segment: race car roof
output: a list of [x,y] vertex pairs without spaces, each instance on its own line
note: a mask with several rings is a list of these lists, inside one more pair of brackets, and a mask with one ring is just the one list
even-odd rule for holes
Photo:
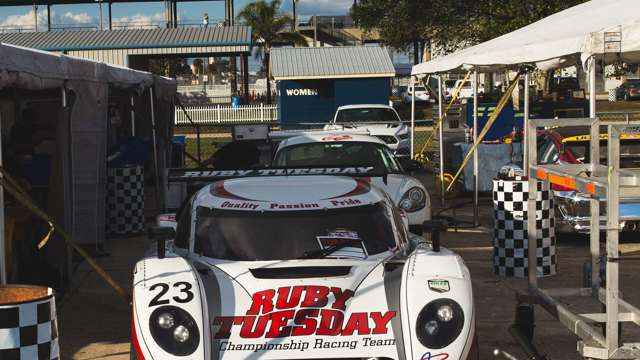
[[286,147],[302,144],[324,142],[365,142],[386,145],[382,140],[374,136],[362,134],[355,134],[347,132],[336,132],[328,133],[307,133],[286,139],[281,142],[278,149],[282,149]]
[[333,209],[366,205],[386,201],[386,197],[366,179],[336,176],[311,176],[288,176],[239,178],[224,180],[205,186],[195,196],[193,207],[200,206],[225,210],[264,211],[287,211],[310,210]]

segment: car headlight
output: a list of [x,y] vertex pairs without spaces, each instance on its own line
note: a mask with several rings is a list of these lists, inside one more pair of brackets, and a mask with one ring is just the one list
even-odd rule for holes
[[154,310],[150,317],[149,324],[151,334],[156,343],[164,350],[171,354],[178,356],[186,356],[192,354],[197,348],[199,344],[199,332],[195,321],[191,315],[185,311],[175,306],[164,306]]
[[421,344],[430,349],[440,349],[445,347],[452,343],[460,334],[464,325],[464,312],[458,303],[453,300],[445,298],[441,298],[430,302],[422,309],[418,316],[416,324],[416,331],[417,337]]
[[412,187],[403,195],[399,203],[399,207],[404,210],[408,212],[414,212],[420,210],[425,207],[426,201],[426,193],[422,188],[418,187]]

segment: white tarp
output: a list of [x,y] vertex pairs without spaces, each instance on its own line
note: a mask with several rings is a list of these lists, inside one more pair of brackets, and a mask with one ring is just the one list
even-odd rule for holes
[[[592,0],[557,13],[517,30],[486,42],[431,61],[415,65],[412,70],[413,75],[447,72],[478,66],[482,71],[505,67],[510,67],[520,64],[531,64],[545,70],[573,65],[594,55],[604,53],[604,32],[620,32],[622,36],[621,47],[622,60],[633,62],[640,62],[640,0]],[[609,60],[614,60],[616,56],[610,56]]]
[[0,44],[0,89],[11,86],[32,90],[39,90],[55,88],[60,88],[65,81],[71,80],[107,83],[116,88],[125,89],[136,89],[141,91],[154,85],[170,87],[169,92],[176,86],[174,81],[148,73],[105,63],[79,58],[5,44]]
[[[177,81],[148,73],[99,62],[0,43],[0,90],[51,90],[64,88],[68,97],[67,107],[58,109],[58,113],[51,113],[51,120],[60,128],[58,140],[62,144],[65,156],[59,156],[67,163],[60,165],[63,185],[59,186],[65,215],[56,214],[56,219],[62,219],[63,227],[69,231],[76,242],[83,244],[104,243],[105,218],[107,139],[107,130],[109,106],[124,101],[128,110],[128,97],[121,99],[110,97],[111,90],[116,89],[125,94],[137,94],[135,105],[136,121],[139,126],[138,133],[151,133],[150,105],[149,89],[153,87],[155,115],[155,129],[161,136],[158,140],[157,148],[161,156],[158,161],[162,175],[167,162],[166,156],[173,125],[173,98],[177,89]],[[17,101],[29,101],[21,98]]]

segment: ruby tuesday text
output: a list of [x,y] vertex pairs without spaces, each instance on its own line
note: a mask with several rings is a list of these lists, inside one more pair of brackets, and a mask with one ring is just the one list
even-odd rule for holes
[[[239,337],[244,338],[276,338],[280,337],[317,335],[322,336],[341,336],[386,334],[388,330],[388,324],[396,315],[396,311],[376,312],[354,312],[345,317],[346,303],[355,295],[352,290],[333,287],[307,285],[303,286],[281,287],[277,289],[269,289],[253,293],[251,305],[244,316],[219,316],[214,319],[213,324],[219,326],[218,330],[215,334],[215,338],[222,339],[230,337],[232,328],[240,327]],[[333,303],[329,303],[330,297],[334,298]]]

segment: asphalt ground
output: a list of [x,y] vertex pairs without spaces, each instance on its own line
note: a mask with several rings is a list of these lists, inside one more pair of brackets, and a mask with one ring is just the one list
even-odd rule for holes
[[[72,288],[58,304],[59,324],[62,358],[82,360],[97,359],[121,360],[129,359],[131,308],[90,269],[85,262],[76,271]],[[515,306],[515,292],[526,290],[526,280],[506,278],[494,275],[492,259],[493,253],[493,213],[491,199],[482,196],[480,204],[480,226],[476,228],[451,229],[442,236],[442,245],[452,249],[461,255],[471,271],[477,315],[477,322],[481,359],[494,359],[493,350],[497,348],[510,353],[523,360],[524,355],[507,331],[513,321]],[[588,237],[574,236],[558,236],[558,275],[539,280],[543,287],[581,287],[583,263],[588,260]],[[540,308],[536,307],[535,343],[539,350],[553,360],[566,360],[581,359],[576,350],[576,337]],[[133,266],[151,244],[145,237],[112,239],[106,245],[110,256],[96,259],[118,282],[130,290]],[[635,304],[640,303],[640,290],[637,284],[638,263],[629,261],[621,263],[621,287],[624,298]],[[569,308],[576,310],[600,311],[599,305],[582,301],[565,302]],[[456,209],[455,217],[463,221],[471,221],[472,207],[467,205]],[[626,236],[623,241],[625,249],[640,249],[633,236]],[[425,174],[419,177],[433,193],[433,175]],[[469,202],[469,195],[446,201],[446,206]],[[627,342],[640,337],[635,330],[624,335]],[[440,200],[433,198],[434,212],[439,210]],[[453,211],[446,211],[446,215],[454,215]],[[632,326],[624,326],[625,333]]]

